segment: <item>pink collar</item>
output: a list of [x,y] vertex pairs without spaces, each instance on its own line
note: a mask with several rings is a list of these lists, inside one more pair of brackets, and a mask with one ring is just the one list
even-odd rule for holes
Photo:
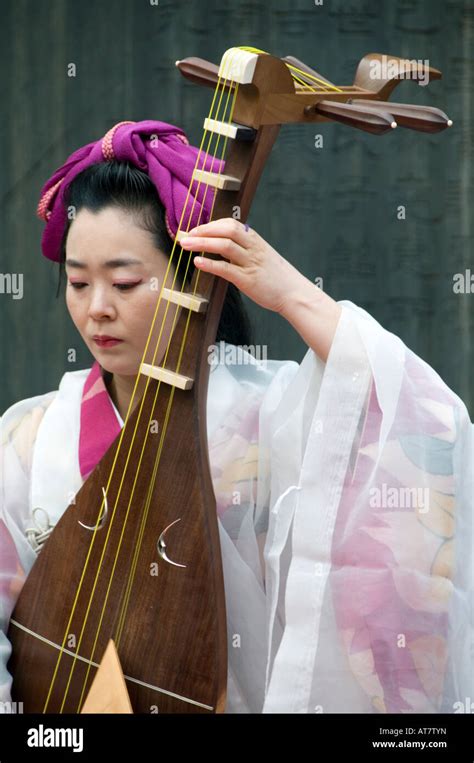
[[102,369],[98,361],[95,361],[86,380],[82,394],[80,418],[79,461],[81,474],[84,480],[86,479],[120,433],[122,427],[118,419],[111,399],[103,378]]

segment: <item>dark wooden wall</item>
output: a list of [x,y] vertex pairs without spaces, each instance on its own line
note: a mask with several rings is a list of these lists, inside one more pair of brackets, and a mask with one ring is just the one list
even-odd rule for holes
[[[455,121],[452,129],[432,136],[401,129],[379,138],[335,124],[283,127],[261,183],[249,222],[260,234],[311,279],[323,277],[325,290],[337,299],[349,299],[365,308],[436,369],[443,379],[471,406],[474,402],[472,335],[474,295],[453,293],[453,276],[471,268],[473,171],[471,162],[472,144],[473,55],[474,4],[467,0],[324,0],[322,7],[309,0],[279,0],[244,2],[160,0],[157,6],[146,0],[1,0],[0,46],[2,115],[0,130],[0,273],[24,274],[24,297],[19,301],[0,293],[0,349],[1,365],[0,412],[17,400],[57,388],[63,372],[89,366],[92,361],[69,317],[62,297],[56,299],[57,268],[40,254],[41,223],[34,215],[41,185],[74,149],[100,137],[118,120],[154,118],[183,126],[192,142],[200,143],[203,119],[209,112],[212,90],[196,87],[181,77],[174,60],[195,54],[218,63],[225,50],[234,45],[252,45],[277,55],[295,55],[338,84],[351,84],[359,58],[373,51],[429,61],[445,75],[425,88],[404,81],[395,92],[394,100],[439,106]],[[269,357],[301,359],[306,348],[288,324],[275,315],[251,305],[259,342],[268,344]],[[314,148],[314,133],[323,134],[324,149]],[[397,220],[397,206],[406,206],[406,221]],[[77,348],[77,363],[68,363],[68,349]],[[77,66],[77,77],[67,76],[70,62]]]

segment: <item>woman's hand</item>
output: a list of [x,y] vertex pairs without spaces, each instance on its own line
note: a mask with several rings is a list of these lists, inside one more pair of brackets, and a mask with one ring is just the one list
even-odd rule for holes
[[233,284],[257,304],[280,314],[292,325],[311,349],[326,363],[342,309],[334,300],[303,275],[254,231],[233,218],[224,218],[196,227],[178,242],[183,249],[220,254],[226,260],[215,260],[204,257],[195,257],[194,263],[197,268],[224,278]]
[[259,305],[283,315],[292,296],[300,291],[304,285],[317,288],[286,260],[254,230],[232,218],[223,218],[198,226],[187,233],[178,243],[186,250],[202,252],[217,253],[226,260],[214,260],[208,257],[195,257],[194,262],[196,268],[224,278],[235,285],[238,289]]

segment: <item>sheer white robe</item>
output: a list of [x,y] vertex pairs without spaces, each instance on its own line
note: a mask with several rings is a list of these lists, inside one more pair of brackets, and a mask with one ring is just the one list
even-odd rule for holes
[[[326,365],[309,348],[300,366],[291,360],[258,362],[242,350],[236,365],[217,361],[211,369],[207,413],[210,463],[216,497],[224,572],[228,627],[228,696],[226,712],[372,713],[377,712],[461,712],[474,693],[473,556],[473,427],[463,402],[447,387],[435,371],[361,309],[346,300]],[[21,586],[36,559],[33,509],[41,506],[54,526],[82,484],[78,456],[81,394],[89,369],[65,373],[57,390],[21,401],[7,409],[0,422],[0,700],[9,701],[12,678],[6,666],[12,648],[5,634]],[[36,513],[39,524],[47,517]]]

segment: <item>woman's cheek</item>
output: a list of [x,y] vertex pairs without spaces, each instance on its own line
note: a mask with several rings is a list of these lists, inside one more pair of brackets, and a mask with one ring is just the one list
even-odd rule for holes
[[69,290],[66,293],[66,305],[72,320],[76,327],[79,328],[78,317],[78,307],[73,294],[72,296]]
[[120,314],[120,325],[125,332],[130,343],[136,347],[140,348],[145,345],[152,319],[154,313],[149,314],[149,306],[147,301],[142,298],[133,302],[129,302],[127,306],[127,310],[122,310]]
[[141,344],[144,349],[153,326],[152,336],[150,338],[150,344],[155,347],[161,334],[163,339],[163,335],[166,331],[162,327],[167,306],[168,307],[166,324],[174,315],[174,305],[166,300],[161,299],[157,313],[156,311],[159,294],[151,293],[149,299],[141,303],[139,312],[136,318],[135,326],[136,328],[136,335],[141,337]]
[[[144,324],[149,331],[155,314],[155,313],[159,296],[159,292],[150,292],[147,298],[140,306],[139,317],[143,326]],[[167,301],[161,298],[157,316],[157,323],[158,321],[159,317],[166,308]]]

